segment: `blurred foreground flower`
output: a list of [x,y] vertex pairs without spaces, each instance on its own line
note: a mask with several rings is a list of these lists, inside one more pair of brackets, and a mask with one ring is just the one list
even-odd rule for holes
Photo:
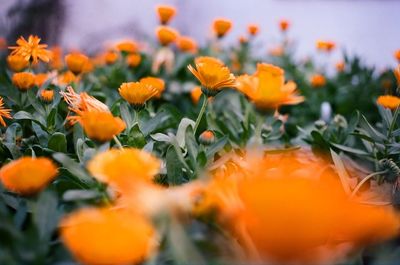
[[382,96],[379,96],[377,100],[377,104],[378,104],[384,107],[389,109],[394,110],[400,105],[400,98],[396,96],[386,95]]
[[5,127],[6,127],[6,122],[5,124],[4,118],[11,119],[12,119],[11,114],[10,116],[11,109],[8,109],[4,107],[4,100],[0,95],[0,124]]
[[202,94],[202,91],[200,86],[195,86],[191,91],[190,95],[191,97],[192,102],[195,104],[197,104],[199,101]]
[[8,48],[12,50],[13,50],[11,54],[12,55],[19,55],[23,57],[26,61],[32,61],[35,65],[40,60],[44,62],[49,62],[50,58],[51,55],[49,51],[45,49],[48,46],[45,44],[40,44],[41,39],[38,36],[30,35],[27,41],[22,35],[16,42],[18,46],[13,46]]
[[395,51],[394,54],[395,59],[399,62],[397,63],[400,63],[400,49],[399,49]]

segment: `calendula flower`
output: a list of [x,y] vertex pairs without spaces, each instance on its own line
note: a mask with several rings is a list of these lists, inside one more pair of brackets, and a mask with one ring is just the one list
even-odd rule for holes
[[10,55],[8,56],[7,57],[7,62],[8,66],[11,70],[15,72],[19,72],[23,70],[29,66],[29,61],[26,61],[23,56],[19,55]]
[[216,137],[215,136],[214,132],[210,130],[205,130],[207,131],[202,132],[199,137],[199,142],[204,145],[209,145],[215,142]]
[[59,46],[55,46],[50,49],[50,51],[51,59],[49,63],[49,66],[51,69],[60,70],[63,68],[63,62],[62,53],[63,55],[62,48]]
[[136,42],[129,40],[124,40],[126,41],[122,41],[116,44],[116,49],[121,52],[124,52],[129,54],[132,53],[136,53],[138,50],[138,46]]
[[335,69],[336,67],[337,72],[343,72],[345,69],[345,63],[344,61],[340,61],[335,64]]
[[13,192],[17,193],[21,195],[31,195],[36,193],[40,191],[46,187],[56,176],[58,172],[55,164],[49,159],[44,157],[36,158],[24,157],[13,161],[4,166],[0,170],[0,178],[2,183],[5,188]]
[[136,53],[132,53],[134,54],[130,54],[126,57],[126,61],[127,65],[134,68],[140,65],[142,59],[140,54]]
[[91,139],[96,141],[103,142],[110,141],[116,135],[120,134],[126,127],[124,121],[118,117],[114,117],[111,112],[88,111],[85,111],[80,115],[80,119],[78,121],[82,126],[86,135]]
[[242,36],[239,37],[239,40],[240,44],[247,44],[248,42],[248,38],[242,35]]
[[157,92],[155,95],[156,98],[160,98],[161,96],[161,95],[165,89],[165,83],[162,79],[154,77],[144,77],[146,78],[141,78],[139,82],[143,84],[146,84],[155,88],[156,88]]
[[160,23],[164,25],[168,24],[172,18],[176,15],[176,8],[172,6],[168,5],[159,5],[155,7],[159,18]]
[[104,264],[111,265],[138,264],[142,262],[150,256],[155,245],[155,232],[153,227],[149,221],[137,213],[123,209],[102,208],[98,209],[94,208],[84,208],[65,217],[61,220],[60,227],[60,232],[62,241],[78,261],[85,265],[95,265]]
[[220,18],[213,21],[213,29],[215,34],[218,38],[222,38],[223,37],[231,30],[232,26],[232,21],[227,19],[221,18]]
[[35,75],[35,84],[37,87],[41,87],[48,79],[49,78],[49,74],[47,73],[40,73]]
[[106,63],[106,64],[110,65],[115,63],[117,60],[119,56],[117,55],[119,54],[113,51],[107,51],[104,55],[104,59]]
[[166,26],[159,26],[156,30],[156,35],[161,45],[166,46],[173,42],[178,38],[179,34],[176,30],[170,27]]
[[295,82],[290,81],[285,84],[284,70],[276,66],[269,64],[261,63],[257,65],[257,71],[253,76],[245,75],[238,77],[238,90],[245,94],[259,109],[276,109],[283,105],[293,105],[298,104],[304,101],[304,97],[298,95]]
[[65,57],[65,61],[67,66],[70,71],[76,75],[77,75],[83,72],[85,66],[89,60],[89,58],[85,55],[81,53],[75,52],[73,53],[67,54]]
[[120,191],[129,191],[130,188],[142,182],[148,183],[152,183],[154,176],[159,172],[161,164],[158,159],[145,151],[133,148],[125,148],[123,149],[113,149],[100,153],[90,160],[87,167],[89,171],[94,177],[100,181],[108,184]]
[[192,38],[184,36],[182,36],[178,38],[176,44],[179,50],[183,52],[196,53],[198,48],[197,49],[197,44],[195,40]]
[[196,104],[198,103],[202,94],[202,91],[200,86],[195,86],[191,91],[190,95],[193,103]]
[[400,65],[398,65],[393,72],[395,76],[397,82],[397,86],[400,87]]
[[400,63],[400,49],[399,49],[395,51],[394,54],[395,59]]
[[189,71],[198,79],[202,86],[203,92],[208,96],[213,96],[217,94],[221,89],[229,87],[235,87],[236,83],[234,75],[230,72],[229,68],[225,66],[222,62],[215,58],[211,57],[198,57],[195,61],[195,67],[188,65]]
[[35,75],[29,72],[21,72],[19,73],[14,73],[12,77],[12,81],[13,85],[17,87],[20,91],[26,91],[29,89],[30,89],[35,86]]
[[285,19],[281,19],[279,22],[279,27],[282,32],[286,32],[289,28],[290,27],[290,23],[289,21]]
[[268,53],[272,56],[277,57],[282,57],[280,56],[284,55],[285,50],[283,46],[279,45],[280,46],[277,46],[273,48],[269,49]]
[[400,105],[400,98],[396,96],[386,95],[382,96],[379,96],[377,100],[377,104],[378,104],[384,107],[389,109],[394,110]]
[[311,76],[310,81],[311,85],[315,88],[319,88],[325,86],[326,84],[326,79],[324,75],[320,74],[315,74]]
[[44,89],[42,91],[41,89],[40,96],[41,100],[45,102],[45,103],[49,103],[53,101],[54,95],[54,90]]
[[248,33],[252,36],[254,36],[258,34],[259,32],[259,26],[256,24],[249,24],[247,28]]
[[119,91],[121,97],[134,106],[134,107],[139,108],[143,107],[146,102],[153,97],[158,94],[158,92],[157,88],[152,85],[140,82],[127,82],[129,83],[124,83],[120,86]]
[[316,43],[316,45],[317,49],[321,51],[330,52],[336,47],[336,43],[332,41],[326,41],[318,40]]
[[69,85],[75,82],[78,82],[79,80],[80,79],[71,72],[72,71],[67,71],[67,72],[60,74],[54,82],[57,85]]
[[38,36],[30,35],[27,41],[22,35],[16,42],[18,46],[13,46],[8,48],[12,50],[13,50],[11,54],[12,55],[19,55],[23,57],[26,61],[31,61],[36,64],[40,60],[44,62],[49,62],[50,58],[51,55],[49,51],[45,49],[48,46],[45,44],[40,44],[40,40],[41,40]]
[[4,108],[4,100],[0,95],[0,124],[4,127],[6,127],[6,122],[5,124],[4,118],[11,119],[12,119],[11,114],[10,116],[11,109]]

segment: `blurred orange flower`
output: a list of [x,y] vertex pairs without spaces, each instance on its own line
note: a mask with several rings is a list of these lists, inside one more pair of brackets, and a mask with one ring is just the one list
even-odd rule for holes
[[179,33],[174,29],[170,27],[166,26],[159,26],[156,30],[156,34],[159,41],[161,45],[166,46],[173,42],[175,42],[179,35]]
[[26,61],[23,56],[19,55],[10,55],[8,56],[7,57],[7,62],[8,66],[11,70],[15,72],[19,72],[23,70],[29,66],[29,61]]
[[124,40],[126,41],[122,41],[118,43],[117,42],[116,48],[118,51],[128,53],[134,53],[138,51],[138,46],[136,42],[129,40]]
[[313,86],[315,88],[319,88],[325,86],[326,84],[326,79],[324,75],[320,74],[315,74],[310,77],[311,86]]
[[336,63],[335,67],[338,73],[339,72],[343,72],[345,69],[345,63],[344,61],[340,61]]
[[63,242],[80,263],[87,265],[94,265],[105,264],[110,265],[139,264],[151,255],[152,251],[155,246],[155,231],[151,223],[142,216],[130,211],[122,209],[102,208],[98,209],[92,208],[84,208],[65,217],[61,220],[60,227],[61,238]]
[[220,18],[219,19],[215,19],[213,22],[213,29],[215,34],[218,38],[222,38],[223,37],[231,30],[232,26],[232,21],[228,19]]
[[86,134],[90,139],[102,142],[110,141],[114,136],[122,132],[126,127],[124,121],[118,117],[114,117],[111,112],[89,111],[85,111],[80,115],[80,119],[78,121],[82,126]]
[[145,78],[141,78],[139,82],[143,84],[146,84],[155,88],[156,88],[157,92],[157,94],[153,95],[157,98],[160,98],[162,94],[165,89],[165,82],[161,78],[151,77],[143,77]]
[[107,53],[106,51],[104,55],[104,59],[106,63],[106,64],[110,65],[115,63],[117,60],[119,56],[115,51],[107,51]]
[[298,104],[304,101],[304,97],[298,95],[295,82],[290,81],[285,84],[284,70],[276,66],[269,64],[261,63],[257,65],[257,72],[251,76],[247,75],[243,75],[238,78],[238,90],[245,94],[259,109],[276,109],[283,105],[293,105]]
[[40,88],[48,79],[49,78],[49,74],[47,73],[40,73],[35,75],[35,85]]
[[209,130],[205,130],[207,131],[202,132],[199,137],[199,142],[204,145],[209,145],[215,142],[216,137],[213,131]]
[[11,54],[12,55],[19,55],[23,57],[26,61],[31,61],[36,64],[40,60],[44,62],[49,62],[50,58],[51,55],[49,51],[45,49],[48,46],[45,44],[40,44],[41,39],[38,36],[30,35],[27,41],[22,35],[17,41],[17,46],[13,46],[8,48],[12,50],[13,50]]
[[52,102],[52,101],[54,97],[54,90],[44,89],[40,91],[40,97],[43,101],[47,103]]
[[254,36],[258,34],[259,32],[259,26],[256,24],[249,24],[247,28],[248,32],[251,36]]
[[386,95],[382,96],[379,96],[377,100],[377,104],[378,104],[384,107],[389,109],[394,110],[400,105],[400,98],[396,96]]
[[400,65],[398,65],[393,72],[394,72],[395,77],[397,82],[397,86],[400,87]]
[[155,7],[161,24],[164,25],[168,24],[172,18],[176,15],[176,8],[172,6],[168,5],[159,5]]
[[199,101],[202,94],[202,91],[200,86],[195,86],[191,91],[190,96],[191,94],[191,99],[194,104],[197,104]]
[[289,28],[290,27],[290,23],[289,21],[285,19],[281,19],[279,22],[279,27],[282,32],[286,32]]
[[316,43],[316,45],[317,49],[321,51],[330,52],[336,47],[336,43],[332,41],[326,41],[318,40]]
[[35,86],[35,75],[29,72],[21,72],[19,73],[14,73],[12,77],[12,81],[13,85],[17,87],[20,91],[26,91],[29,89],[30,89]]
[[195,40],[192,38],[184,36],[182,36],[178,38],[176,44],[179,50],[183,52],[196,53],[198,48],[197,49],[197,44]]
[[400,49],[399,49],[395,51],[394,54],[395,59],[400,63]]
[[128,103],[132,104],[134,107],[141,108],[147,101],[153,97],[158,94],[158,89],[152,85],[146,83],[140,82],[127,82],[129,83],[124,83],[120,86],[119,91],[121,97],[125,99]]
[[0,95],[0,124],[4,127],[6,127],[6,122],[5,124],[4,118],[11,119],[12,119],[11,114],[10,116],[11,109],[4,108],[4,100]]
[[129,54],[126,58],[126,62],[128,65],[129,66],[134,68],[138,66],[139,66],[139,63],[140,65],[142,59],[140,54],[136,53],[132,53],[134,54]]
[[59,46],[55,46],[50,49],[51,59],[49,63],[50,68],[53,69],[60,70],[63,68],[63,64],[62,53],[63,55],[62,48]]
[[268,50],[270,51],[268,51],[271,56],[279,57],[283,55],[284,55],[285,50],[283,46],[277,46],[275,47]]
[[55,164],[49,159],[44,157],[36,158],[26,157],[22,157],[7,164],[0,169],[0,178],[2,183],[5,188],[13,192],[17,193],[21,195],[31,195],[36,193],[40,191],[46,187],[48,183],[52,181],[56,176],[58,172]]
[[239,37],[239,41],[241,44],[245,44],[249,42],[248,41],[247,37],[243,36],[241,36]]
[[57,80],[54,82],[59,85],[69,85],[75,82],[79,81],[79,78],[74,75],[71,71],[68,71],[66,72],[58,75]]
[[76,75],[77,75],[83,72],[85,66],[89,60],[89,58],[85,55],[81,53],[77,52],[75,52],[73,53],[67,54],[65,57],[65,61],[67,66],[70,71]]

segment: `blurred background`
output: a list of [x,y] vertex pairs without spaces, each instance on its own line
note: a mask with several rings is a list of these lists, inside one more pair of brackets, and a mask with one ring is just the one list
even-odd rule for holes
[[156,4],[167,3],[177,7],[178,13],[171,25],[177,28],[181,33],[194,37],[200,44],[205,42],[210,35],[210,24],[214,18],[223,17],[231,19],[234,23],[233,30],[224,41],[226,45],[237,42],[239,36],[245,32],[248,23],[258,23],[262,33],[258,36],[259,54],[267,53],[268,47],[273,47],[278,41],[278,19],[287,18],[293,23],[290,32],[291,39],[297,42],[297,55],[301,58],[315,51],[315,40],[320,39],[336,41],[340,48],[332,56],[333,61],[341,57],[340,49],[344,49],[351,54],[361,55],[367,63],[376,65],[380,68],[397,65],[392,53],[400,47],[400,1],[394,0],[232,0],[77,0],[0,0],[0,37],[6,37],[9,43],[13,43],[19,35],[27,36],[32,33],[39,35],[47,43],[51,45],[59,44],[67,49],[81,49],[90,52],[103,48],[110,41],[128,37],[138,40],[153,39],[157,20],[154,10]]

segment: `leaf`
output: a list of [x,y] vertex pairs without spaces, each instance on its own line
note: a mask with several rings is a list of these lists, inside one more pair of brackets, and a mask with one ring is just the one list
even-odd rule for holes
[[155,133],[157,134],[153,134],[149,136],[154,140],[158,142],[166,142],[171,143],[172,141],[172,140],[171,136],[161,133]]
[[220,139],[211,145],[209,147],[206,151],[206,155],[208,159],[212,158],[215,154],[225,147],[225,146],[228,141],[228,140],[227,136],[224,136],[224,137]]
[[146,145],[146,141],[144,136],[142,132],[140,131],[139,126],[140,125],[136,124],[130,129],[128,136],[127,145],[129,145],[129,146],[141,149],[142,148]]
[[54,193],[50,191],[43,191],[40,195],[36,204],[33,211],[33,220],[38,230],[39,236],[42,239],[49,240],[53,231],[54,231],[57,226],[59,217],[59,212],[58,214],[57,207],[58,201]]
[[364,129],[367,134],[376,141],[384,141],[386,138],[386,136],[381,133],[374,128],[367,120],[364,115],[361,115],[361,119],[359,124],[362,129]]
[[331,145],[343,151],[359,155],[370,155],[366,152],[361,150],[346,146],[338,144],[332,143],[331,144]]
[[351,193],[350,182],[350,178],[340,157],[340,156],[331,149],[330,152],[337,172],[341,181],[344,190],[349,196]]
[[198,149],[199,147],[195,139],[192,128],[188,128],[186,132],[185,139],[185,140],[187,151],[188,156],[192,165],[192,168],[197,168],[197,163],[196,159],[198,154]]
[[133,120],[131,112],[129,111],[129,107],[127,103],[126,102],[122,102],[120,105],[120,113],[122,118],[125,122],[127,126],[128,129],[131,128],[132,124],[133,124]]
[[53,158],[57,161],[62,164],[62,166],[66,169],[73,175],[79,179],[83,182],[88,184],[89,183],[93,183],[94,181],[85,171],[78,163],[74,161],[65,154],[61,153],[55,153],[54,155],[53,153]]
[[20,111],[15,114],[14,113],[13,119],[18,120],[28,120],[32,121],[41,126],[43,130],[47,131],[46,125],[45,127],[39,120],[38,120],[33,117],[32,114],[29,113],[24,111]]
[[50,112],[49,115],[48,115],[46,120],[47,124],[47,128],[54,128],[56,123],[57,108],[53,108]]
[[195,125],[195,122],[192,120],[187,118],[183,118],[180,123],[177,130],[176,137],[178,144],[181,148],[184,148],[185,144],[185,138],[186,130],[190,125],[193,129]]
[[60,152],[65,153],[67,152],[67,140],[64,134],[59,132],[55,132],[50,138],[48,142],[48,148],[56,152]]
[[166,163],[167,173],[168,183],[171,185],[178,185],[183,183],[184,176],[183,171],[184,166],[183,165],[179,159],[175,149],[173,146],[170,146],[167,151],[166,156]]
[[63,195],[63,200],[66,201],[70,201],[87,200],[99,198],[101,195],[98,191],[92,190],[67,190]]

